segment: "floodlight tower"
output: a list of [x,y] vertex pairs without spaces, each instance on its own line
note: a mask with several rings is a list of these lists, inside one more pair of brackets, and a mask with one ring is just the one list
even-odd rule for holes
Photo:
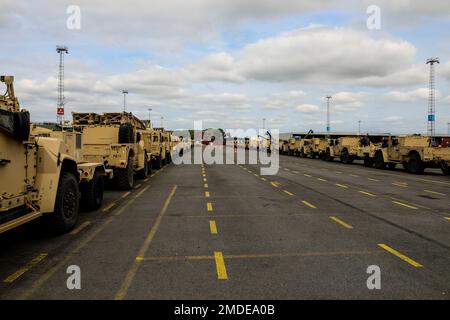
[[57,45],[56,50],[59,55],[59,68],[58,87],[58,91],[57,114],[57,123],[61,125],[63,124],[64,118],[64,112],[65,101],[64,92],[64,55],[69,53],[68,52],[68,47],[66,46],[58,46]]
[[126,96],[129,92],[126,90],[122,90],[122,94],[124,95],[123,110],[125,113],[126,109]]
[[326,138],[329,139],[330,137],[330,105],[330,101],[332,98],[332,96],[328,95],[327,97],[326,95],[327,103],[327,124],[326,129],[327,133]]
[[427,134],[431,139],[431,143],[434,144],[435,142],[435,78],[434,63],[440,63],[439,58],[435,57],[427,59],[426,64],[430,64],[430,71],[429,88],[428,111],[428,117]]

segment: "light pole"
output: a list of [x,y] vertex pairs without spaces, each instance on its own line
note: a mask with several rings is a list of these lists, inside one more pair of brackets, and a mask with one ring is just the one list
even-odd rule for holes
[[327,97],[326,95],[327,103],[327,125],[326,129],[327,133],[327,137],[329,140],[330,136],[330,128],[330,99],[332,99],[332,96],[328,95]]
[[361,133],[361,122],[363,121],[359,120],[358,121],[358,137]]
[[149,128],[151,128],[152,127],[151,122],[151,114],[152,108],[148,108],[149,118]]
[[161,128],[165,127],[163,125],[163,123],[164,118],[162,115],[161,118]]
[[450,122],[448,122],[447,125],[448,129],[447,127],[447,133],[450,137]]
[[263,123],[263,130],[265,130],[265,124],[266,118],[264,118],[262,119]]
[[126,96],[129,92],[126,90],[122,90],[122,93],[124,96],[123,110],[125,113],[126,109]]

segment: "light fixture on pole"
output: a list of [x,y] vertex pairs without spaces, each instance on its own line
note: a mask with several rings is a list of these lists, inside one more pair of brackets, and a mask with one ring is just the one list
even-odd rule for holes
[[428,118],[427,133],[430,138],[433,145],[435,144],[435,87],[435,78],[434,63],[440,63],[439,58],[435,57],[427,59],[426,64],[430,64],[429,87],[428,112]]
[[363,121],[359,120],[358,121],[358,137],[361,133],[361,122]]
[[152,108],[148,108],[149,118],[149,128],[152,128],[151,121],[151,114]]
[[56,50],[59,55],[59,68],[58,87],[58,91],[57,114],[57,123],[61,125],[62,125],[64,121],[65,107],[64,84],[64,55],[69,53],[68,48],[67,46],[58,46],[57,45]]
[[126,109],[126,96],[129,92],[126,90],[122,90],[122,93],[124,96],[123,110],[125,113]]
[[326,131],[327,133],[326,136],[328,140],[330,137],[330,130],[331,132],[330,123],[330,101],[332,98],[332,96],[328,95],[327,97],[326,95],[327,103],[327,120]]

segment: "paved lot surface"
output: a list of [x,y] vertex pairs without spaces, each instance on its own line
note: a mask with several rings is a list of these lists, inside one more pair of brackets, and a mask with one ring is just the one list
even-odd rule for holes
[[[384,170],[368,169],[358,164],[346,165],[280,155],[280,169],[277,175],[261,176],[259,165],[241,164],[217,165],[169,165],[144,181],[139,179],[131,193],[107,191],[103,208],[95,212],[82,212],[79,226],[72,233],[61,236],[50,235],[41,220],[0,236],[0,299],[354,299],[450,299],[450,179],[432,170],[421,176],[411,175],[399,170]],[[75,264],[81,268],[81,290],[68,290],[66,268]],[[368,290],[367,285],[367,267],[377,265],[381,271],[381,290]]]

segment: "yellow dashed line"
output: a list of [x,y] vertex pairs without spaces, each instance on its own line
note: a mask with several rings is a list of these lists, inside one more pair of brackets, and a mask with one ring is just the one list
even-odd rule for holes
[[203,178],[203,181],[206,182],[207,182],[207,178]]
[[71,232],[70,233],[71,235],[75,235],[79,233],[86,227],[92,223],[90,221],[86,221],[83,223]]
[[305,177],[312,177],[312,176],[308,174],[304,174]]
[[298,174],[299,174],[299,171],[293,171],[293,173]]
[[102,212],[106,212],[110,210],[110,209],[116,205],[116,203],[112,202],[114,203],[112,203],[108,205],[104,208],[103,207]]
[[294,196],[294,194],[286,190],[284,190],[282,191],[290,196]]
[[207,211],[211,212],[212,210],[213,212],[213,206],[211,202],[208,202],[207,205]]
[[392,254],[403,260],[408,263],[417,268],[423,267],[424,266],[419,263],[406,256],[392,248],[384,244],[378,244],[378,246]]
[[350,225],[341,220],[334,216],[330,216],[330,220],[331,219],[344,227],[348,229],[352,229],[354,228]]
[[259,177],[259,175],[257,174],[252,174],[256,177]]
[[205,192],[204,194],[206,198],[209,198],[210,196],[210,192],[206,191]]
[[336,184],[336,186],[343,188],[344,188],[348,189],[348,186],[341,184]]
[[208,184],[205,183],[204,186],[204,188],[208,188]]
[[408,185],[403,183],[391,183],[392,185],[405,188],[408,188]]
[[127,192],[123,194],[122,197],[123,198],[124,198],[128,197],[131,193],[132,192]]
[[327,182],[327,180],[321,178],[317,178],[317,180],[325,182]]
[[376,195],[368,192],[359,190],[358,192],[365,195],[373,197],[376,197]]
[[392,202],[401,206],[407,207],[408,208],[417,210],[418,208],[414,206],[406,204],[402,202],[396,201],[392,201]]
[[271,182],[271,185],[277,188],[281,185],[277,182]]
[[25,266],[3,280],[3,282],[7,283],[11,283],[13,282],[19,278],[33,267],[36,265],[44,259],[45,259],[48,254],[46,253],[42,253],[26,264]]
[[425,192],[438,195],[445,196],[446,196],[446,194],[434,191],[428,190],[424,190],[424,192]]
[[309,207],[313,209],[316,209],[317,207],[307,201],[303,200],[302,203]]
[[218,233],[217,228],[216,222],[214,220],[210,220],[209,222],[210,226],[210,230],[211,234],[216,234]]
[[267,179],[265,178],[261,178],[262,181],[267,181]]
[[380,180],[371,178],[368,178],[368,180],[378,182],[380,182]]
[[214,252],[215,261],[216,263],[217,275],[219,280],[227,280],[228,278],[223,256],[222,252]]
[[141,187],[141,184],[139,184],[135,186],[135,189],[139,189],[137,188]]
[[350,174],[350,176],[355,177],[359,177],[359,176],[354,174]]

